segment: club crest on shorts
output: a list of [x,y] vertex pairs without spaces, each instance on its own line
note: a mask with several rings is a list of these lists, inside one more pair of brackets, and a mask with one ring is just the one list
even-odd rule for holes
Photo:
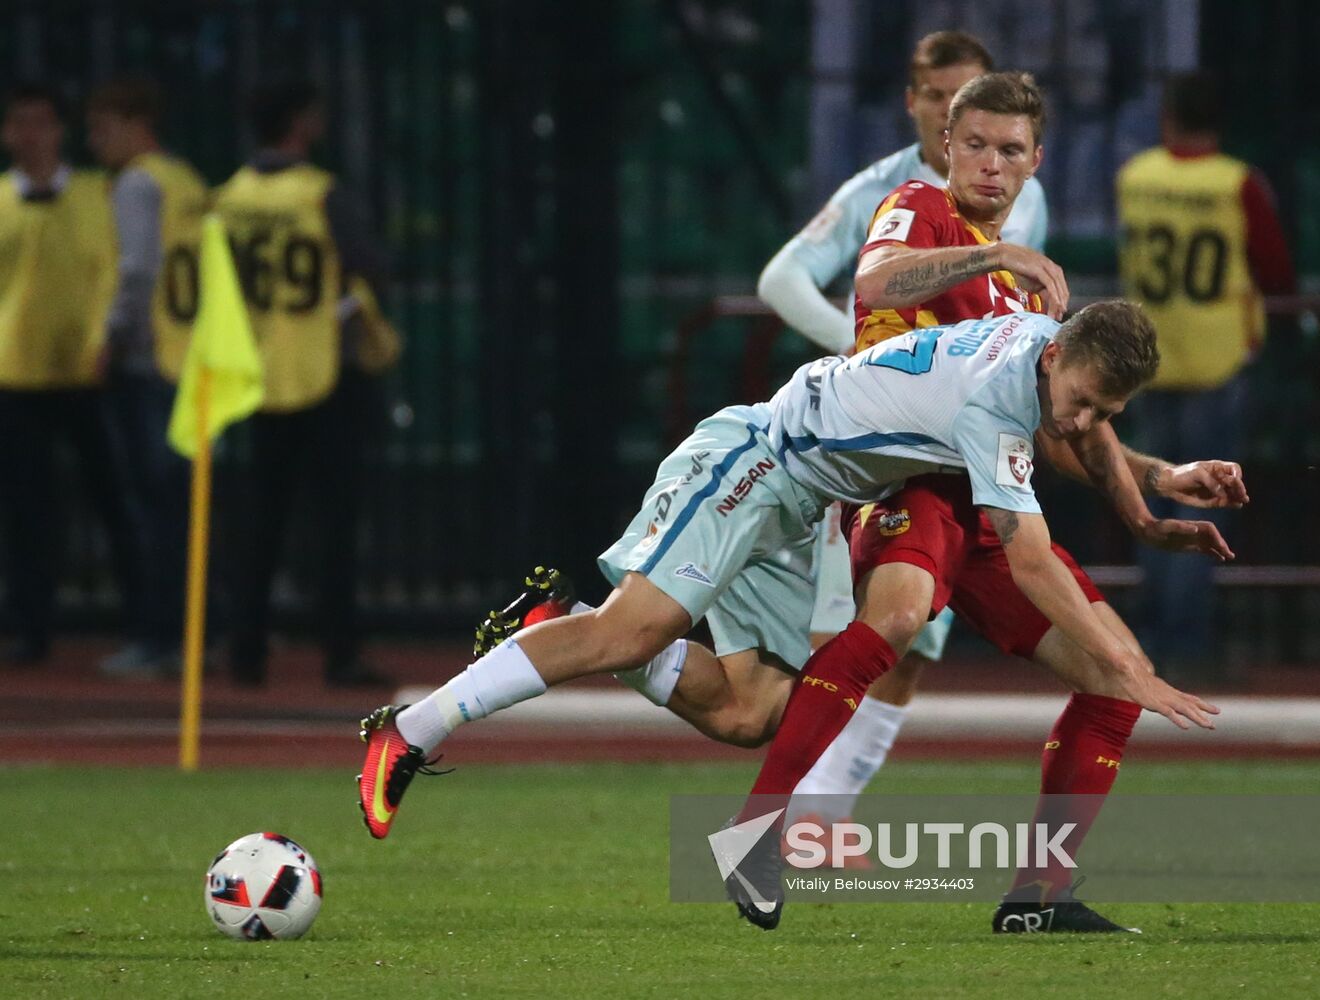
[[1034,468],[1032,447],[1029,441],[1016,435],[1001,432],[998,436],[998,456],[995,481],[997,485],[1029,489]]
[[887,511],[880,514],[876,519],[877,529],[881,535],[888,537],[900,535],[908,531],[911,526],[911,518],[908,509],[904,508],[897,511]]

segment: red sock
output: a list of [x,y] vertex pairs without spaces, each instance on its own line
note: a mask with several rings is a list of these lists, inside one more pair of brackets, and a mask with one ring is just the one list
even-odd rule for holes
[[807,662],[789,699],[780,725],[752,790],[752,796],[772,796],[777,798],[750,800],[739,820],[755,817],[786,803],[795,788],[848,722],[872,682],[892,667],[898,658],[889,643],[865,623],[854,621],[842,632],[817,650]]
[[[1117,776],[1125,746],[1142,709],[1135,702],[1076,692],[1057,721],[1043,752],[1041,796],[1033,823],[1046,823],[1052,832],[1062,823],[1075,822],[1076,828],[1062,841],[1066,853],[1074,859]],[[1013,889],[1038,883],[1041,887],[1043,901],[1070,885],[1073,871],[1051,857],[1046,869],[1030,868],[1019,871]],[[1033,835],[1030,855],[1034,864],[1035,852]]]

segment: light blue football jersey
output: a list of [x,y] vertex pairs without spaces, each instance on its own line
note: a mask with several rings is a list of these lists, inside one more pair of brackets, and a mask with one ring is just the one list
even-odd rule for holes
[[[876,208],[896,187],[910,180],[920,180],[942,189],[947,182],[921,158],[919,144],[913,144],[865,168],[843,184],[814,218],[787,244],[791,254],[808,270],[818,287],[825,288],[844,270],[854,271]],[[1043,252],[1048,226],[1048,212],[1043,188],[1036,177],[1027,181],[1014,204],[999,237],[1004,242],[1024,245]]]
[[882,342],[850,358],[830,357],[802,366],[770,402],[769,442],[791,477],[823,499],[867,503],[894,493],[908,477],[934,471],[967,472],[975,504],[1028,513],[1041,512],[1032,484],[1034,432],[1041,419],[1036,362],[1061,325],[1040,314],[1018,314],[922,329]]

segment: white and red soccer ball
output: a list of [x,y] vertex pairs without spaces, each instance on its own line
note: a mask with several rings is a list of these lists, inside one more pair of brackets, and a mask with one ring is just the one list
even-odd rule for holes
[[312,857],[297,843],[279,834],[265,832],[246,835],[228,845],[213,861],[206,875],[205,902],[208,913],[220,932],[237,939],[260,940],[299,938],[310,928],[321,906],[322,886],[320,873]]

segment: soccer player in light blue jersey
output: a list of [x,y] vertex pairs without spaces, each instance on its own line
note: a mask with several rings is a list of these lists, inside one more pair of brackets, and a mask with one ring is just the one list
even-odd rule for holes
[[[855,334],[853,312],[838,309],[823,293],[842,273],[853,274],[877,206],[902,183],[916,179],[943,188],[950,173],[944,137],[952,98],[964,83],[994,69],[992,57],[979,40],[962,31],[938,31],[919,40],[910,63],[906,105],[919,141],[871,164],[844,183],[804,229],[786,244],[765,267],[758,283],[758,296],[788,324],[832,355],[852,352]],[[845,812],[883,764],[901,728],[924,661],[940,660],[954,616],[947,608],[923,629],[904,663],[876,683],[828,755],[805,781],[805,792]],[[818,587],[811,626],[813,648],[848,627],[855,614],[848,540],[842,528],[840,506],[832,506],[819,527],[813,559]],[[1000,240],[1043,250],[1049,218],[1041,182],[1031,176],[1021,188],[1000,233]],[[864,859],[849,859],[852,865],[865,864]]]
[[[883,499],[916,475],[971,482],[971,500],[998,526],[1007,558],[998,587],[1001,610],[1043,615],[1076,655],[1042,662],[1073,687],[1118,695],[1178,723],[1209,726],[1214,707],[1161,681],[1105,604],[1093,604],[1054,551],[1030,482],[1034,429],[1079,444],[1152,375],[1157,362],[1152,329],[1136,306],[1110,302],[1083,310],[1062,326],[1046,316],[1024,314],[924,329],[874,346],[850,359],[831,357],[803,366],[769,403],[728,407],[708,418],[662,463],[635,519],[598,561],[615,588],[602,606],[529,626],[414,706],[378,708],[362,725],[368,752],[360,780],[360,802],[373,837],[388,835],[405,789],[455,729],[576,677],[611,671],[712,738],[739,745],[756,746],[772,736],[805,685],[795,683],[795,671],[829,657],[856,665],[845,692],[831,679],[827,690],[842,700],[822,715],[835,728],[817,735],[832,740],[871,682],[905,652],[936,601],[925,584],[890,609],[908,627],[884,637],[859,621],[812,656],[807,640],[814,585],[809,561],[815,524],[831,501],[868,502]],[[1207,461],[1178,469],[1182,486],[1233,503],[1246,498],[1237,466]],[[1165,547],[1231,558],[1231,550],[1209,522],[1169,521],[1160,534]],[[1116,442],[1101,487],[1126,517],[1152,521]],[[703,617],[714,637],[714,651],[682,638]]]

